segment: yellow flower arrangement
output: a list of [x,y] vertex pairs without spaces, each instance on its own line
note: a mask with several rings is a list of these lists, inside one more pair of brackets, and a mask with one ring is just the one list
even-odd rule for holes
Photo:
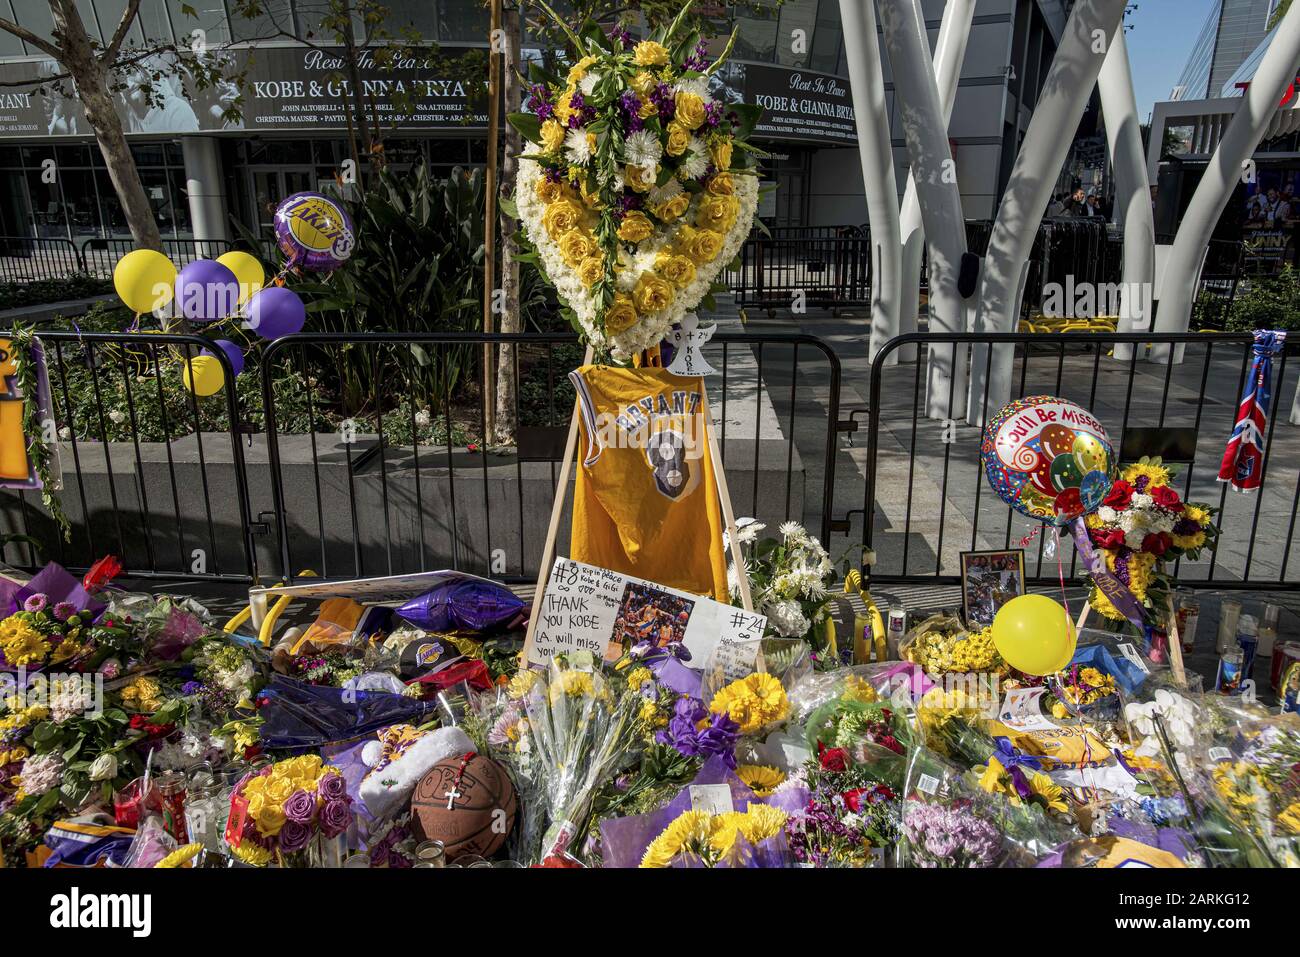
[[727,170],[731,169],[733,147],[731,140],[723,137],[718,137],[711,141],[709,149],[711,158],[716,168],[720,170]]
[[675,113],[676,121],[689,130],[694,130],[700,127],[705,119],[705,109],[703,100],[698,94],[680,89],[675,96]]
[[1143,460],[1132,464],[1124,468],[1121,474],[1122,479],[1132,485],[1141,477],[1146,477],[1148,481],[1148,488],[1168,485],[1170,480],[1170,474],[1167,468],[1157,463]]
[[639,313],[652,313],[666,308],[672,295],[672,287],[662,279],[651,274],[644,274],[638,281],[633,291],[633,300]]
[[690,143],[690,131],[680,123],[674,121],[669,123],[665,152],[670,156],[680,156],[685,152]]
[[573,266],[578,266],[583,260],[596,253],[597,247],[593,238],[580,229],[575,229],[563,235],[559,243],[561,253],[567,263]]
[[764,765],[745,765],[737,765],[735,772],[737,777],[759,797],[767,797],[779,786],[785,781],[786,775],[777,768]]
[[547,120],[542,124],[540,133],[542,141],[542,147],[547,152],[556,152],[563,147],[566,134],[565,128],[555,120]]
[[576,228],[581,224],[584,214],[582,208],[576,203],[570,200],[560,200],[547,206],[542,218],[542,224],[550,236],[558,242],[563,235]]
[[157,869],[166,869],[179,868],[185,866],[203,850],[203,845],[199,843],[190,843],[182,846],[164,857],[153,866]]
[[158,710],[164,703],[160,685],[153,679],[146,676],[142,676],[135,679],[121,690],[121,698],[123,703],[134,710],[145,713],[151,713]]
[[654,229],[653,225],[644,213],[635,210],[628,213],[620,224],[617,233],[620,240],[633,243],[640,242],[650,237]]
[[694,280],[696,273],[694,263],[686,257],[674,255],[667,253],[661,253],[656,257],[655,267],[657,272],[666,280],[678,286],[684,285]]
[[1289,833],[1296,834],[1300,834],[1300,801],[1292,803],[1278,815],[1277,823],[1283,826]]
[[270,863],[273,855],[270,849],[262,846],[253,841],[244,841],[231,849],[234,856],[243,863],[257,867],[264,867]]
[[622,294],[616,294],[614,301],[606,314],[605,327],[608,332],[615,334],[625,331],[635,325],[638,320],[636,308],[630,298]]
[[751,844],[757,844],[780,833],[788,818],[785,812],[769,806],[750,804],[745,812],[727,812],[714,816],[705,811],[689,810],[679,815],[647,847],[639,867],[644,868],[668,868],[677,856],[685,852],[696,854],[709,864],[716,863],[733,849],[738,837],[742,837]]
[[649,669],[643,666],[638,666],[628,673],[627,680],[628,687],[632,690],[639,691],[647,683],[653,681],[653,674]]
[[566,670],[557,672],[551,683],[549,691],[551,704],[554,705],[564,697],[589,697],[595,694],[594,682],[592,673],[578,670]]
[[658,170],[657,168],[642,167],[627,165],[624,171],[625,182],[636,192],[645,193],[655,186]]
[[585,287],[589,288],[593,286],[605,276],[605,263],[599,255],[593,255],[583,260],[579,263],[577,271],[579,279]]
[[949,634],[937,629],[918,633],[907,652],[907,657],[928,673],[937,674],[983,672],[997,670],[1004,666],[993,642],[991,626],[978,631]]
[[788,716],[790,706],[788,697],[779,680],[769,673],[756,672],[723,687],[715,694],[709,706],[710,710],[716,713],[727,713],[740,727],[740,734],[754,734],[769,724],[783,720]]

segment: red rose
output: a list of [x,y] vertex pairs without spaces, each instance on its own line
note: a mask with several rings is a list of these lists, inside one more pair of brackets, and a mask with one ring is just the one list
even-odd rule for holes
[[1112,486],[1110,491],[1104,499],[1103,504],[1117,510],[1125,509],[1130,506],[1134,490],[1130,484],[1122,480],[1118,480]]
[[141,730],[145,728],[148,723],[147,718],[141,714],[136,714],[131,716],[129,723],[129,727],[134,730]]
[[835,772],[842,772],[846,770],[848,765],[848,754],[843,748],[826,748],[819,743],[819,760],[823,770]]
[[1158,557],[1162,556],[1172,545],[1172,538],[1166,533],[1162,532],[1160,533],[1152,533],[1145,536],[1142,543],[1142,551],[1156,555]]
[[1184,507],[1178,494],[1174,489],[1168,486],[1158,486],[1149,490],[1155,504],[1162,509],[1173,512],[1181,512]]
[[1097,547],[1104,549],[1111,549],[1118,548],[1125,543],[1125,535],[1122,529],[1091,529],[1090,534],[1092,540]]
[[879,742],[882,746],[891,751],[900,754],[904,754],[904,749],[892,735],[886,735]]

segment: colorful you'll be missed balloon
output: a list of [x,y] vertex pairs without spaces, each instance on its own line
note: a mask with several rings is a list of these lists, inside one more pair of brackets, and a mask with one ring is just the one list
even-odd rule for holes
[[278,205],[274,217],[274,227],[277,244],[288,258],[290,267],[313,272],[329,272],[340,266],[351,256],[355,241],[355,234],[350,216],[337,202],[319,193],[301,192],[289,196]]
[[1061,526],[1099,508],[1118,473],[1113,447],[1104,427],[1091,413],[1071,401],[1041,394],[1018,399],[1001,408],[985,427],[980,454],[991,486],[1002,500],[1024,515]]

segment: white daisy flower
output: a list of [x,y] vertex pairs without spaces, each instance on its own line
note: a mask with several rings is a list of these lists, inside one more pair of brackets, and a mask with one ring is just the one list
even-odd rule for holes
[[628,165],[653,171],[662,156],[662,147],[657,136],[649,130],[643,129],[630,134],[625,140],[623,146],[624,156]]
[[591,97],[595,89],[601,78],[600,74],[594,70],[587,73],[579,83],[578,86],[584,97]]
[[647,195],[649,206],[658,206],[674,198],[684,190],[681,184],[677,179],[671,179],[662,186],[651,189]]
[[697,77],[692,79],[680,79],[675,83],[673,88],[675,92],[689,92],[695,94],[703,99],[707,107],[711,101],[709,95],[709,77]]
[[585,129],[578,128],[569,130],[565,137],[564,146],[565,155],[570,164],[584,166],[592,159],[592,150],[588,140],[588,135]]
[[706,173],[709,163],[707,150],[703,142],[696,137],[691,136],[688,149],[681,159],[679,166],[679,176],[688,179],[700,179]]

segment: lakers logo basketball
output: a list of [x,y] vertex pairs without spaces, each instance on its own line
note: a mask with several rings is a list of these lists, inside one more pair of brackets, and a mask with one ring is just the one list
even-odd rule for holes
[[275,213],[275,231],[278,244],[293,262],[304,265],[313,270],[326,270],[347,260],[351,254],[356,240],[349,216],[335,201],[321,194],[308,192],[293,195],[280,204]]

